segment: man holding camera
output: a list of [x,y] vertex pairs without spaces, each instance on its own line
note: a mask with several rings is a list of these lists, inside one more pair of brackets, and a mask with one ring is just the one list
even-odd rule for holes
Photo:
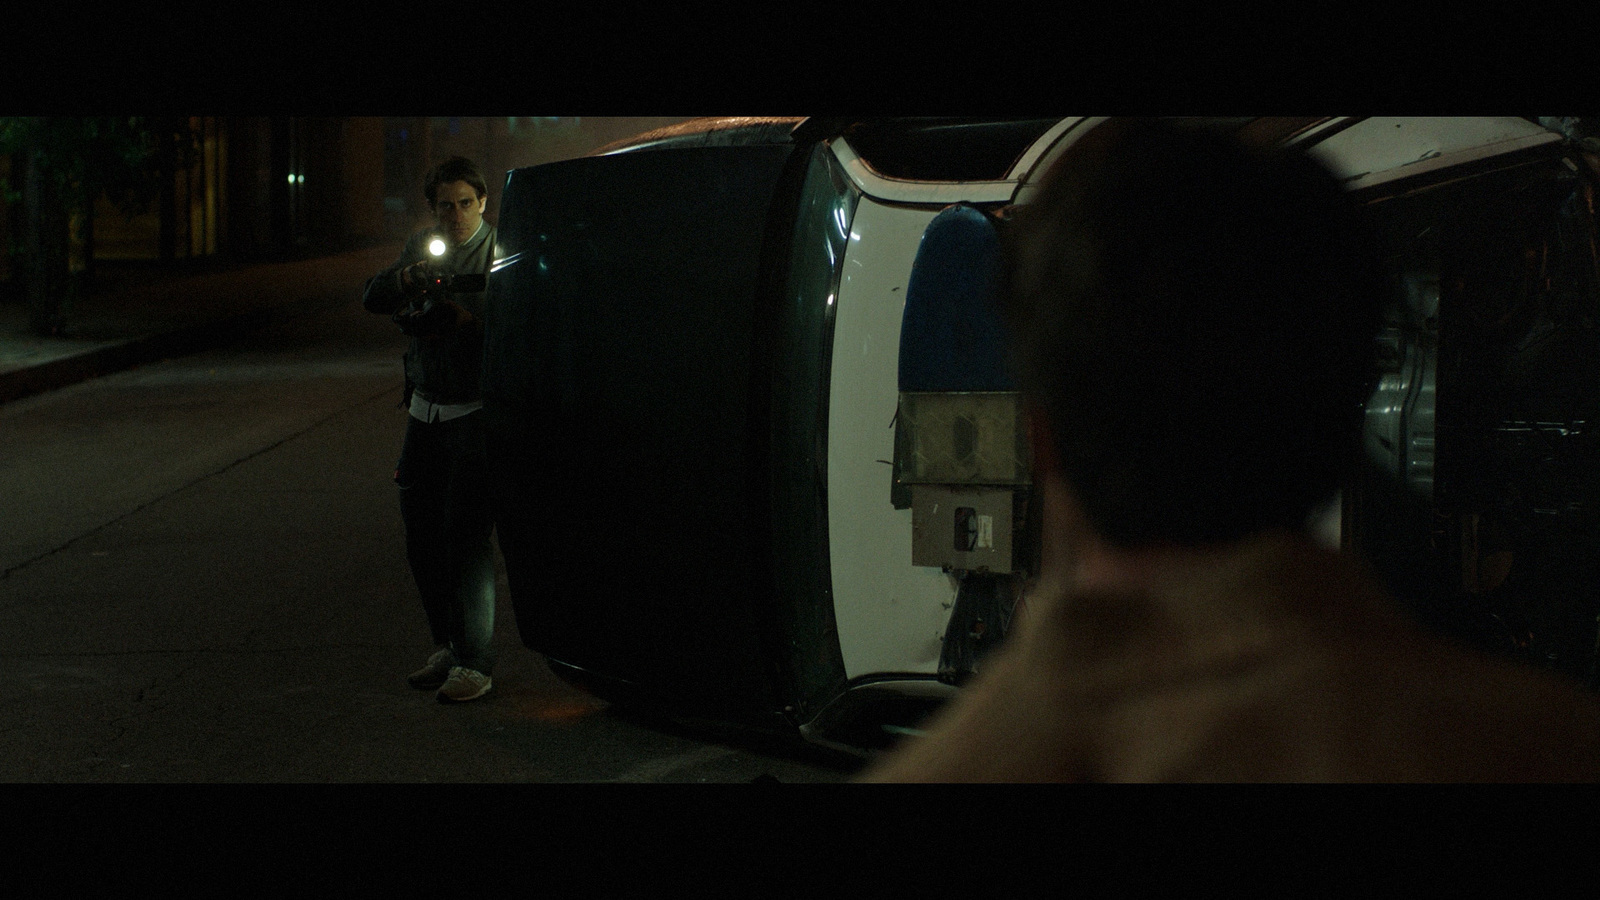
[[411,236],[397,261],[367,281],[363,303],[368,312],[389,315],[411,339],[404,360],[408,424],[394,479],[399,488],[408,561],[422,600],[436,650],[422,668],[408,676],[409,684],[419,689],[436,689],[439,702],[464,702],[482,697],[492,686],[495,575],[491,539],[493,522],[488,491],[479,381],[483,341],[484,282],[494,255],[496,228],[483,220],[488,186],[476,166],[464,157],[452,157],[431,170],[424,191],[438,226]]

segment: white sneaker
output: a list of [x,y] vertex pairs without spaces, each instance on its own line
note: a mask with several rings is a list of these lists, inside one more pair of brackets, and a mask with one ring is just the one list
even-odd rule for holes
[[439,701],[444,703],[463,702],[477,699],[489,691],[493,683],[489,676],[475,670],[459,666],[455,666],[450,669],[448,678],[440,688],[436,696]]
[[424,667],[410,674],[407,679],[411,686],[420,689],[434,689],[440,687],[447,679],[450,670],[454,663],[454,659],[450,650],[446,648],[435,652],[428,660]]

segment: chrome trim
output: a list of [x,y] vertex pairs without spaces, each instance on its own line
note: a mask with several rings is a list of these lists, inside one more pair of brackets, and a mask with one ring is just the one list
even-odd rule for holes
[[1004,202],[1010,199],[1017,184],[1012,180],[959,182],[917,181],[885,177],[872,170],[850,145],[845,137],[841,136],[828,142],[828,146],[852,183],[864,194],[876,200],[942,206],[964,201],[973,203]]
[[1031,169],[1019,177],[1018,186],[1010,201],[1015,204],[1023,204],[1030,201],[1038,189],[1040,181],[1063,152],[1085,134],[1111,117],[1078,117],[1054,136],[1052,143],[1038,155]]
[[1033,171],[1040,158],[1050,151],[1063,135],[1072,130],[1085,121],[1085,117],[1066,117],[1050,128],[1022,153],[1008,174],[1010,180],[1022,183]]
[[[803,739],[810,743],[856,756],[870,759],[877,750],[850,744],[827,732],[818,724],[842,717],[849,722],[848,710],[860,703],[864,709],[871,701],[871,695],[898,695],[914,702],[926,701],[930,710],[956,696],[960,689],[929,676],[872,675],[864,677],[850,684],[808,721],[800,725],[798,729]],[[889,722],[879,722],[884,734],[899,737],[921,733],[916,728]]]
[[1333,117],[1327,121],[1304,130],[1283,142],[1284,147],[1299,150],[1303,152],[1308,151],[1325,140],[1365,120],[1366,117]]

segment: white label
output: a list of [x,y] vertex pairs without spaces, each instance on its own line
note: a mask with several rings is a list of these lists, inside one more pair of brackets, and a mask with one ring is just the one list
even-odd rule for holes
[[978,533],[976,547],[993,549],[993,516],[978,515]]

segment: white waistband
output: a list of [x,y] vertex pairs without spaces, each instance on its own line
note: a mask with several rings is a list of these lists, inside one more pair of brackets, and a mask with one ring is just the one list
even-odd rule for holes
[[420,392],[413,390],[409,411],[411,416],[427,423],[444,422],[470,413],[482,409],[482,401],[477,401],[461,404],[439,404],[429,401]]

